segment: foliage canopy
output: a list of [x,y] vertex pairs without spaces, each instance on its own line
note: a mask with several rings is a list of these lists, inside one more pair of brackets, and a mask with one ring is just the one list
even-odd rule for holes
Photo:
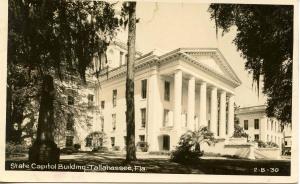
[[[16,135],[13,126],[16,122],[20,128],[25,117],[30,115],[31,122],[30,125],[18,130],[30,132],[27,134],[32,136],[33,124],[37,110],[41,104],[37,102],[41,96],[40,89],[42,85],[43,78],[47,75],[51,75],[62,79],[71,77],[80,78],[86,81],[86,69],[90,66],[94,58],[98,58],[101,64],[106,58],[105,54],[106,48],[115,35],[118,29],[119,23],[112,4],[106,2],[100,1],[44,0],[37,1],[33,0],[24,0],[20,1],[8,0],[8,55],[7,66],[8,70],[7,83],[7,135]],[[8,140],[14,141],[21,138],[8,137]],[[60,101],[60,94],[56,94],[56,102]],[[61,109],[54,107],[57,110],[53,113],[59,114]],[[62,123],[61,119],[54,122],[58,122]],[[102,69],[98,67],[98,72]]]
[[245,63],[245,69],[253,74],[253,80],[259,89],[260,80],[262,79],[264,84],[263,92],[267,97],[267,107],[266,112],[269,117],[275,117],[285,123],[291,122],[292,94],[292,74],[293,52],[293,6],[285,5],[262,5],[240,4],[211,4],[208,10],[216,24],[216,32],[220,27],[223,31],[223,34],[229,32],[231,27],[235,26],[237,33],[233,42],[241,53],[246,62]]

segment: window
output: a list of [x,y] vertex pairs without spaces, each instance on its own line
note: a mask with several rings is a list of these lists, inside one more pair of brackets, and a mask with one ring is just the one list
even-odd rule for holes
[[94,96],[95,95],[89,94],[88,97],[88,105],[89,107],[93,106]]
[[119,61],[120,67],[123,63],[123,60],[124,52],[120,51],[120,57]]
[[104,109],[105,107],[105,101],[101,101],[101,109]]
[[73,146],[73,138],[75,137],[71,136],[66,136],[66,147],[70,147]]
[[69,130],[73,130],[74,122],[73,115],[71,114],[67,114],[67,118],[66,129]]
[[164,100],[166,101],[170,101],[170,82],[169,81],[165,81],[164,90]]
[[117,91],[116,89],[114,90],[113,91],[113,107],[116,107]]
[[255,140],[259,140],[259,134],[255,134],[254,137]]
[[254,127],[255,129],[259,129],[259,119],[254,119]]
[[115,137],[111,137],[111,146],[114,147],[115,145]]
[[145,79],[141,81],[141,87],[142,85],[141,89],[141,93],[142,99],[145,99],[147,96],[147,79]]
[[139,135],[139,140],[142,142],[146,141],[145,140],[145,135]]
[[169,110],[168,109],[164,109],[164,113],[163,126],[164,128],[166,126],[169,120]]
[[248,120],[244,120],[244,130],[248,130]]
[[112,129],[115,130],[116,128],[116,114],[112,114]]
[[284,141],[285,146],[287,146],[287,141]]
[[141,127],[144,128],[145,128],[146,124],[146,108],[142,108],[141,111]]
[[101,131],[104,132],[104,117],[102,117],[100,118],[101,122]]
[[87,139],[86,137],[86,147],[91,147],[92,145],[92,138],[88,137]]
[[74,105],[74,97],[69,95],[67,98],[68,102],[68,105]]

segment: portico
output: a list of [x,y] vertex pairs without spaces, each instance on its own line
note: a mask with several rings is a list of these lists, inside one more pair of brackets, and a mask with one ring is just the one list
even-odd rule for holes
[[[192,130],[198,129],[201,127],[208,126],[209,130],[214,133],[214,135],[220,138],[225,138],[232,135],[234,127],[234,94],[219,87],[209,83],[190,74],[184,73],[185,76],[188,76],[187,80],[188,85],[187,118],[187,129]],[[182,94],[183,70],[178,70],[174,72],[174,110],[173,114],[174,126],[175,129],[181,129],[182,122],[180,122],[182,113]],[[199,109],[197,115],[199,116],[196,121],[195,115],[196,91],[196,87],[199,87],[198,95],[200,98],[198,103],[199,105]]]
[[[211,51],[204,54],[199,51],[182,49],[177,55],[161,57],[160,67],[156,69],[158,83],[158,87],[148,86],[152,89],[159,89],[156,96],[163,97],[165,92],[164,85],[165,81],[170,82],[171,92],[170,101],[166,101],[162,98],[158,98],[162,101],[157,105],[153,107],[153,112],[149,108],[149,113],[158,115],[156,124],[159,128],[157,134],[153,137],[169,135],[170,149],[174,149],[178,142],[181,135],[188,130],[198,130],[202,127],[207,127],[214,135],[217,139],[227,139],[233,135],[234,127],[234,89],[240,85],[240,81],[218,50]],[[149,142],[150,146],[150,150],[154,149]],[[156,139],[149,136],[151,140]],[[159,118],[160,113],[163,117]],[[167,118],[168,123],[164,122]]]

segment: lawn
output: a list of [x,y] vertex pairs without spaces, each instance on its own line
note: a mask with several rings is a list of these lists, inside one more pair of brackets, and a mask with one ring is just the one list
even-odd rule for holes
[[[230,175],[265,175],[286,176],[290,175],[290,160],[257,160],[235,159],[218,159],[220,158],[200,159],[192,163],[181,164],[172,162],[168,159],[168,156],[159,156],[143,154],[138,156],[139,160],[129,163],[124,162],[124,154],[120,153],[109,152],[107,153],[80,153],[69,155],[61,155],[60,163],[55,165],[59,167],[48,169],[42,169],[45,170],[61,171],[82,172],[112,172],[147,173],[158,173],[181,174],[207,174]],[[19,165],[31,165],[26,160],[26,158],[21,159],[17,158],[12,159],[7,159],[6,164],[6,170],[12,170],[11,166],[12,164]],[[31,167],[27,168],[20,167],[13,170],[42,170]]]

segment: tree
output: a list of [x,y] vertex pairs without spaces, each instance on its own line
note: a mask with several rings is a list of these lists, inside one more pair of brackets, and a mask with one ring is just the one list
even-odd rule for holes
[[203,155],[203,152],[201,152],[200,145],[206,142],[209,146],[210,145],[215,143],[215,139],[213,133],[209,131],[207,127],[200,127],[199,130],[193,131],[188,131],[181,136],[177,147],[176,147],[175,151],[172,152],[171,156],[171,160],[177,162],[184,162],[193,161]]
[[216,24],[216,32],[218,32],[218,28],[224,29],[222,34],[229,32],[231,27],[235,26],[237,30],[237,33],[233,42],[241,53],[246,62],[245,63],[245,69],[252,73],[253,77],[253,81],[259,89],[259,84],[262,77],[264,83],[263,92],[267,97],[267,107],[266,112],[268,117],[274,117],[285,123],[291,123],[292,93],[292,74],[293,52],[293,6],[287,5],[263,5],[229,4],[211,4],[208,10],[211,15],[211,19],[214,19]]
[[135,135],[135,116],[134,93],[134,73],[135,51],[136,29],[136,2],[125,2],[123,5],[123,12],[128,15],[128,40],[127,44],[128,48],[127,63],[126,88],[126,125],[127,129],[126,144],[126,161],[130,162],[136,160],[136,156]]
[[[105,2],[95,1],[82,2],[78,1],[58,0],[49,1],[45,0],[41,1],[30,1],[32,0],[17,1],[9,0],[8,46],[8,66],[22,65],[26,70],[26,74],[30,78],[32,74],[36,72],[41,82],[39,94],[40,99],[37,138],[30,153],[30,158],[36,161],[57,161],[57,151],[52,151],[57,149],[53,140],[54,116],[54,110],[53,102],[55,98],[55,94],[53,78],[57,77],[63,80],[64,74],[79,76],[85,81],[85,72],[95,55],[102,59],[108,45],[110,41],[115,35],[115,31],[118,26],[118,22],[111,4]],[[51,150],[46,157],[41,156],[39,152],[42,144]]]

